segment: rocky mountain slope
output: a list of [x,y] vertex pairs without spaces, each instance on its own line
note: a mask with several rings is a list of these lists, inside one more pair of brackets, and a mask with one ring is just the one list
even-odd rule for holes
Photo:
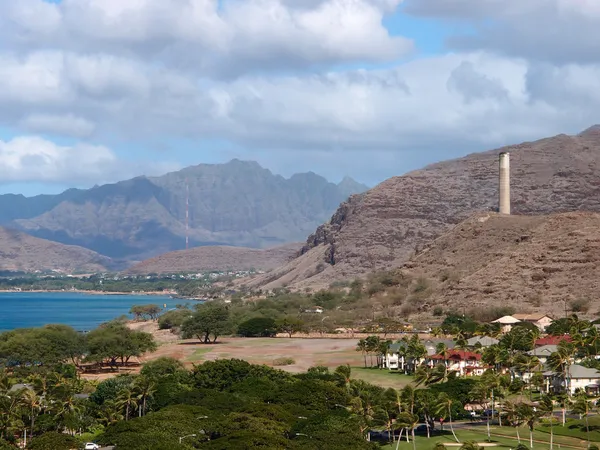
[[172,252],[155,257],[134,265],[125,272],[133,274],[170,273],[188,273],[212,270],[246,270],[250,269],[263,270],[270,270],[285,264],[295,256],[301,247],[302,243],[294,243],[267,249],[255,249],[239,247],[221,246],[208,246]]
[[330,221],[320,227],[309,237],[298,258],[268,274],[250,281],[249,287],[271,288],[285,286],[295,288],[328,286],[333,280],[348,279],[372,271],[397,267],[404,263],[422,247],[477,211],[493,211],[497,209],[498,169],[498,154],[507,150],[511,155],[513,213],[519,215],[535,215],[571,211],[600,211],[600,127],[595,126],[575,136],[559,135],[554,137],[470,155],[459,159],[437,163],[405,175],[389,179],[363,194],[353,196],[341,205]]
[[336,185],[313,173],[297,174],[288,179],[275,175],[254,162],[234,160],[226,164],[194,166],[159,177],[149,178],[143,177],[84,190],[70,190],[58,196],[40,196],[32,198],[10,195],[0,196],[0,225],[10,225],[35,236],[67,244],[80,245],[116,259],[139,260],[166,252],[185,248],[186,179],[189,187],[190,246],[215,245],[231,245],[261,248],[302,240],[331,214],[351,193],[367,189],[349,178]]
[[118,268],[111,259],[100,255],[90,250],[81,247],[71,246],[33,237],[21,232],[0,227],[0,271],[8,271],[15,272],[56,271],[66,273],[90,273],[101,272]]
[[477,215],[460,224],[433,242],[404,266],[402,271],[415,278],[424,277],[432,294],[418,307],[450,306],[455,310],[488,307],[492,305],[513,306],[520,312],[544,312],[562,316],[571,301],[597,300],[597,293],[600,288],[600,213],[578,212],[537,216],[502,216],[495,213]]

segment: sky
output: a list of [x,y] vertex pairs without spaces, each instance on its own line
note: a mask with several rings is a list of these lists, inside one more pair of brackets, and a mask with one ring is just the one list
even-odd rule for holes
[[222,163],[234,158],[254,160],[274,172],[285,176],[310,170],[338,182],[345,174],[370,185],[433,162],[562,133],[575,134],[600,121],[600,0],[44,0],[0,1],[0,191],[30,195],[59,192],[69,187],[86,187],[143,175],[157,175],[199,163]]

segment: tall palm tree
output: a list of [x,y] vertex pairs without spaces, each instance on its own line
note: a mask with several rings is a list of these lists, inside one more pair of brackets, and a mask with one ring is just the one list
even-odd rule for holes
[[417,387],[423,384],[428,385],[430,384],[432,370],[428,367],[424,365],[418,367],[414,374],[413,381]]
[[550,368],[555,371],[562,374],[564,382],[564,386],[568,397],[571,398],[570,368],[570,366],[577,349],[573,343],[562,340],[557,347],[557,351],[552,353],[547,359],[547,363]]
[[550,396],[547,394],[542,397],[538,407],[540,412],[543,416],[550,416],[550,450],[553,450],[553,428],[554,418],[553,414],[554,408],[554,404]]
[[365,339],[360,339],[357,344],[356,351],[361,351],[364,359],[364,366],[366,369],[367,365],[367,362],[366,355],[368,347]]
[[507,401],[504,406],[505,410],[507,414],[507,418],[510,424],[515,428],[517,436],[517,440],[520,445],[521,441],[519,430],[519,427],[523,424],[523,420],[522,409],[518,403]]
[[446,393],[442,392],[438,397],[438,401],[436,407],[436,413],[441,416],[445,416],[447,414],[449,419],[449,423],[453,436],[457,443],[460,442],[457,437],[454,430],[452,419],[452,409],[453,401]]
[[23,389],[20,393],[20,398],[21,404],[25,407],[28,412],[29,417],[30,421],[30,436],[33,436],[34,430],[35,420],[40,411],[42,407],[42,401],[40,397],[36,393],[36,392],[30,389]]
[[130,412],[134,412],[138,405],[138,399],[135,393],[130,388],[125,388],[120,391],[117,396],[116,401],[117,404],[120,408],[125,410],[125,415],[124,415],[126,422],[130,417]]
[[589,436],[589,427],[588,416],[590,411],[592,407],[591,402],[588,401],[587,395],[584,390],[577,393],[573,406],[572,411],[585,417],[586,431],[588,446],[590,441]]
[[147,403],[149,399],[151,399],[156,389],[156,386],[154,382],[145,376],[141,375],[136,380],[134,384],[134,392],[137,394],[139,415],[140,417],[147,412]]
[[399,414],[397,421],[397,425],[407,429],[411,431],[411,434],[413,446],[413,450],[416,450],[416,442],[414,430],[419,422],[419,416],[406,412]]
[[519,406],[519,412],[521,416],[523,421],[527,424],[529,431],[530,448],[532,449],[534,448],[533,439],[533,433],[535,426],[539,421],[540,417],[540,412],[535,409],[531,406],[522,402]]

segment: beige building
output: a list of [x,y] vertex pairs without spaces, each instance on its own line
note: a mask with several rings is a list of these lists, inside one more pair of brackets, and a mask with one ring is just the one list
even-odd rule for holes
[[537,314],[513,314],[512,318],[513,317],[518,320],[523,322],[527,322],[531,323],[535,325],[543,332],[549,325],[553,323],[553,318],[545,314],[539,313]]

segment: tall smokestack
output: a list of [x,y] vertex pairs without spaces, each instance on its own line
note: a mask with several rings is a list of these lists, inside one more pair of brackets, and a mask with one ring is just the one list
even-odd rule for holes
[[499,154],[499,212],[502,214],[511,214],[510,185],[510,155],[507,151]]

